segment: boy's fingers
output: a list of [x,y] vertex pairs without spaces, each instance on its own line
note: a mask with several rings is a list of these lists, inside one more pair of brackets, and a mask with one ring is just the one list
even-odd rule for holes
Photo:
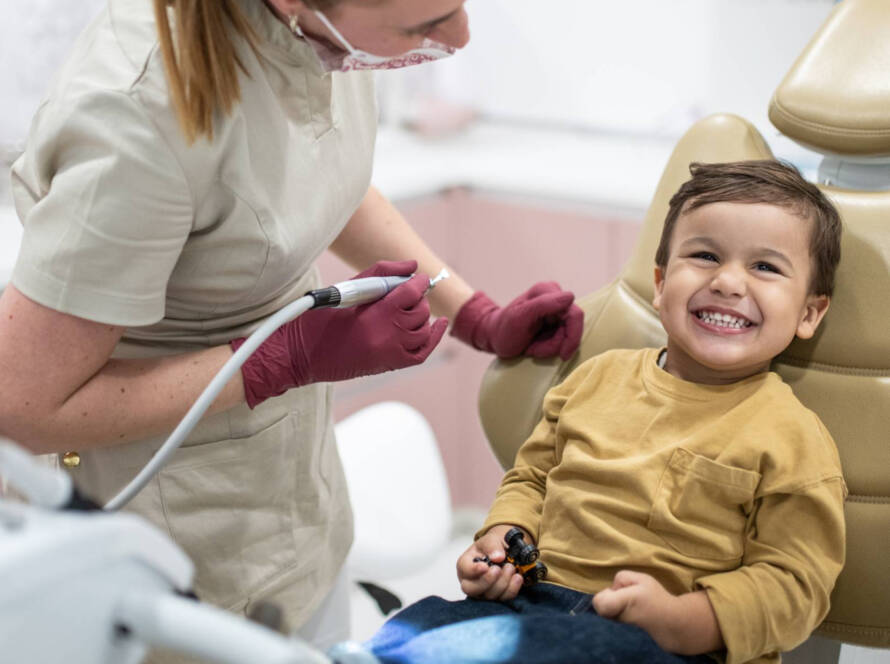
[[503,547],[491,542],[486,542],[480,540],[476,543],[480,551],[480,556],[486,556],[493,562],[499,563],[503,561],[505,557],[505,553]]
[[495,548],[486,552],[486,554],[491,561],[495,563],[501,563],[505,560],[506,556],[505,551],[501,548]]
[[507,588],[500,598],[500,601],[509,601],[515,598],[518,594],[523,585],[523,579],[521,575],[514,573],[511,577]]
[[464,576],[460,578],[460,585],[462,591],[471,597],[480,597],[488,591],[493,581],[488,569],[476,576]]
[[475,580],[465,578],[460,581],[461,590],[469,597],[476,597],[484,593],[485,587],[481,584],[479,579]]
[[595,610],[598,615],[607,618],[616,618],[623,612],[627,605],[628,599],[628,594],[619,590],[607,589],[595,594],[592,601]]
[[494,566],[486,573],[485,578],[489,578],[493,581],[484,594],[485,598],[491,600],[498,600],[504,593],[509,585],[510,579],[514,573],[514,569],[512,565],[508,564],[502,567]]
[[465,579],[460,582],[461,591],[465,593],[469,597],[479,597],[485,592],[486,588],[485,586],[481,585],[479,581],[473,581]]
[[499,566],[494,566],[487,569],[482,575],[475,579],[467,579],[466,583],[462,583],[462,589],[469,595],[475,597],[483,597],[487,599],[492,599],[493,592],[492,588],[500,578],[502,570]]
[[460,579],[467,578],[478,578],[487,571],[488,567],[487,563],[474,561],[483,557],[485,555],[475,546],[471,546],[457,559],[457,572]]
[[652,578],[648,575],[630,570],[621,570],[615,574],[611,588],[615,590],[633,585],[638,585],[648,578]]
[[502,538],[497,533],[490,532],[475,542],[477,547],[494,562],[502,562],[505,557],[504,545]]
[[471,561],[465,564],[463,562],[458,568],[458,576],[460,580],[473,580],[478,579],[484,575],[488,566],[483,563],[474,563]]

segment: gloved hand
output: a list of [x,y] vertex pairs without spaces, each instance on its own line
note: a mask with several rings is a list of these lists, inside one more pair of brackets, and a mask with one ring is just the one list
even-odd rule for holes
[[534,357],[548,357],[558,354],[564,361],[569,359],[580,343],[583,330],[583,312],[574,302],[574,294],[564,291],[554,282],[539,282],[502,308],[480,291],[476,292],[461,308],[456,315],[451,334],[461,340],[480,350],[497,354],[500,358],[508,358],[524,355]]
[[[248,405],[251,409],[269,397],[280,395],[290,388],[317,382],[338,381],[402,368],[422,363],[440,341],[447,326],[447,319],[441,318],[430,324],[430,306],[424,295],[429,285],[429,276],[418,274],[375,302],[343,309],[323,309],[311,310],[276,330],[248,359],[241,368]],[[417,269],[416,261],[389,262],[382,261],[353,278],[408,275]],[[235,351],[246,339],[240,338],[229,343]]]

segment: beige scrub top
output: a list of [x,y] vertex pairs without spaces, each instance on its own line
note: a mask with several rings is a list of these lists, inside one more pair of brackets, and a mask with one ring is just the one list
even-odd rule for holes
[[[107,8],[82,35],[35,117],[25,152],[13,167],[14,198],[25,236],[11,282],[28,297],[52,309],[95,321],[128,327],[115,357],[158,356],[215,346],[253,331],[264,318],[319,284],[314,262],[338,234],[368,191],[376,129],[376,106],[370,73],[324,74],[311,48],[293,35],[259,0],[240,1],[259,38],[261,59],[242,41],[238,51],[247,74],[240,77],[242,101],[229,116],[215,118],[214,140],[186,145],[169,99],[150,0],[110,0]],[[128,508],[148,518],[174,539],[196,563],[196,591],[202,599],[239,612],[261,597],[282,603],[291,629],[305,621],[327,592],[351,545],[352,519],[344,478],[333,438],[330,385],[314,384],[266,401],[251,412],[245,404],[207,418]],[[99,501],[107,501],[144,466],[166,436],[83,453],[81,466],[70,471],[78,487]]]

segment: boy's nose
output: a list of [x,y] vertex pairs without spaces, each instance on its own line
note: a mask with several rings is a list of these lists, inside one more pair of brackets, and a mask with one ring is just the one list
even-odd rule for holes
[[718,269],[711,282],[711,288],[712,292],[718,293],[726,297],[741,297],[745,295],[747,290],[747,283],[745,270],[739,266],[728,264],[724,264]]

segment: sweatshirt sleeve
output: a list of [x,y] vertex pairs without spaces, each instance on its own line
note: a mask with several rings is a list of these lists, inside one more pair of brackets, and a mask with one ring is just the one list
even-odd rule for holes
[[828,613],[830,594],[843,565],[845,556],[845,531],[843,509],[846,488],[841,476],[834,476],[789,492],[766,495],[760,500],[748,535],[741,567],[732,571],[698,578],[697,585],[705,590],[714,608],[727,650],[727,664],[740,664],[765,654],[788,650],[805,640]]
[[592,370],[595,358],[579,366],[564,382],[548,391],[543,401],[543,416],[530,436],[518,451],[513,467],[505,474],[483,527],[476,534],[477,539],[495,525],[508,524],[521,527],[537,541],[548,473],[559,461],[560,449],[558,426],[560,414],[567,401]]

